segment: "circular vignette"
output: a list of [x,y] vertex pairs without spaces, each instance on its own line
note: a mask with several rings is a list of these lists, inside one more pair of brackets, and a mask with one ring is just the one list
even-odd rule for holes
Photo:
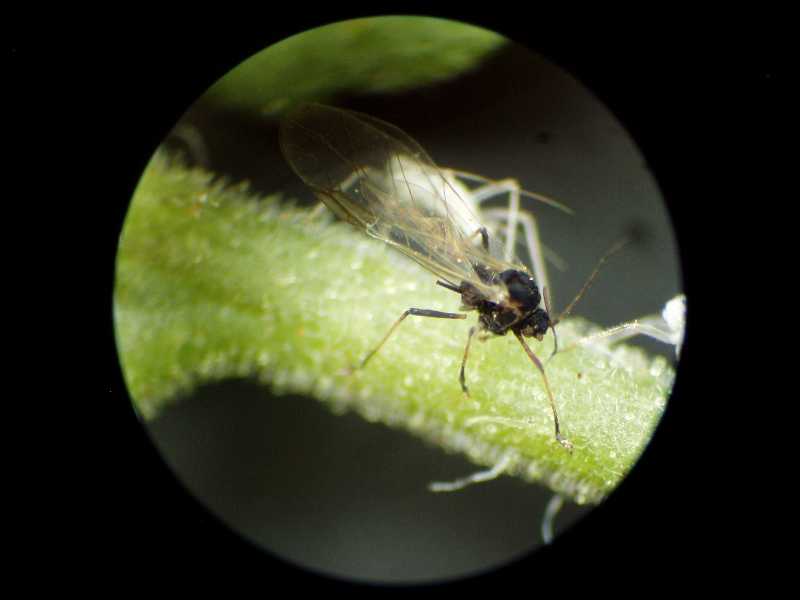
[[[189,363],[203,351],[196,329],[175,347],[179,373],[193,372],[167,395],[182,401],[148,411],[137,404],[152,440],[181,483],[223,522],[259,548],[312,571],[358,581],[401,583],[450,580],[494,569],[527,554],[540,544],[540,522],[551,493],[507,477],[453,494],[432,494],[424,488],[431,480],[459,478],[478,467],[420,444],[407,434],[372,425],[353,414],[337,416],[305,395],[271,395],[251,379],[258,374],[259,352],[236,354],[237,340],[198,367]],[[523,186],[564,200],[577,214],[571,222],[559,214],[537,216],[544,237],[570,269],[553,275],[553,286],[562,305],[582,284],[593,263],[620,234],[635,234],[632,253],[605,270],[581,305],[581,313],[605,326],[656,313],[681,289],[674,238],[656,185],[630,137],[604,106],[568,74],[519,46],[485,41],[481,50],[420,74],[408,69],[408,82],[363,69],[324,80],[291,66],[284,69],[310,85],[285,80],[278,84],[216,85],[192,106],[167,139],[183,164],[196,165],[227,178],[226,191],[247,179],[254,194],[300,196],[304,191],[281,160],[275,139],[278,116],[296,101],[320,99],[371,114],[397,125],[421,143],[440,164],[497,178],[515,176]],[[366,37],[349,49],[361,56],[370,43],[386,45],[391,36],[376,34],[373,41],[363,32],[384,18],[341,23],[292,38],[284,43],[328,30],[329,41],[318,39],[303,52],[329,59],[336,44],[347,45],[354,36]],[[223,273],[226,264],[190,225],[213,207],[214,178],[205,183],[212,192],[178,208],[186,214],[186,234],[196,257]],[[172,289],[160,299],[150,299],[150,310],[170,310],[181,290]],[[560,514],[557,532],[586,512],[573,505]],[[142,321],[131,330],[152,334],[154,321]],[[425,19],[424,28],[454,27],[458,24]],[[673,350],[653,343],[644,347],[668,357]],[[254,257],[231,269],[258,268]],[[392,60],[414,64],[406,49]],[[256,91],[281,89],[256,100]],[[253,207],[245,207],[231,217],[238,219]],[[413,19],[393,19],[398,28]],[[341,52],[339,57],[347,66],[354,62]],[[194,321],[204,333],[209,321]],[[163,319],[165,328],[173,325],[172,317]],[[166,252],[162,265],[175,257]]]

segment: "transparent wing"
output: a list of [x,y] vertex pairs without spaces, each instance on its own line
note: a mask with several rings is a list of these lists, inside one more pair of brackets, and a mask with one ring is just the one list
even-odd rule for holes
[[486,273],[521,267],[508,264],[498,257],[502,249],[490,243],[491,254],[481,247],[480,223],[468,204],[458,195],[445,176],[416,142],[398,128],[370,116],[317,104],[305,104],[288,115],[281,123],[280,140],[283,153],[292,168],[328,207],[341,218],[364,230],[370,235],[396,247],[435,274],[457,285],[467,280],[491,298],[497,289],[486,280]]

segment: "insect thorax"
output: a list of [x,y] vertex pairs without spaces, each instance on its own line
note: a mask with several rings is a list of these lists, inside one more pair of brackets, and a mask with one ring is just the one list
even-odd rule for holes
[[482,328],[498,335],[505,335],[509,330],[516,331],[527,337],[541,338],[550,326],[549,314],[538,306],[541,300],[541,295],[533,278],[523,271],[509,269],[498,274],[482,273],[478,271],[485,283],[491,285],[504,286],[507,291],[500,302],[491,301],[476,287],[468,282],[462,282],[459,290],[462,296],[463,308],[479,311],[479,323]]

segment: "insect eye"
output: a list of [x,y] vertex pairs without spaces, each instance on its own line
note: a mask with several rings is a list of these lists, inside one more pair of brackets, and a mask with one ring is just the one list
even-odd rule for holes
[[535,337],[540,340],[546,333],[550,325],[550,319],[548,313],[542,309],[537,309],[531,314],[527,320],[526,326],[523,332],[527,337]]
[[542,334],[546,333],[550,325],[550,321],[549,316],[545,311],[539,311],[538,314],[535,326],[538,332]]

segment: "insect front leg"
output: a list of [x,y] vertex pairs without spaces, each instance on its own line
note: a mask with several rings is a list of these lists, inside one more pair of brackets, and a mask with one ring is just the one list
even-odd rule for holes
[[471,341],[477,330],[477,328],[473,326],[469,331],[467,343],[465,348],[460,371],[459,379],[461,386],[462,390],[465,395],[469,396],[468,388],[465,382],[465,367],[468,357],[470,345]]
[[468,315],[460,313],[450,313],[427,309],[409,308],[398,318],[377,346],[366,355],[357,368],[364,368],[367,363],[380,349],[385,343],[394,331],[405,318],[410,315],[415,316],[420,316],[436,318],[457,319],[465,319]]
[[542,376],[545,385],[545,389],[550,403],[554,419],[555,433],[556,440],[565,448],[571,452],[573,448],[573,444],[561,435],[559,421],[555,403],[543,365],[530,348],[525,341],[523,337],[518,331],[513,331],[516,337],[531,360],[540,372]]
[[473,327],[469,329],[468,339],[465,348],[460,371],[459,379],[462,390],[465,395],[469,396],[469,391],[465,381],[465,368],[468,358],[471,342],[476,333],[478,333],[477,338],[480,342],[484,342],[494,336],[490,333],[486,331],[478,331],[478,327]]

